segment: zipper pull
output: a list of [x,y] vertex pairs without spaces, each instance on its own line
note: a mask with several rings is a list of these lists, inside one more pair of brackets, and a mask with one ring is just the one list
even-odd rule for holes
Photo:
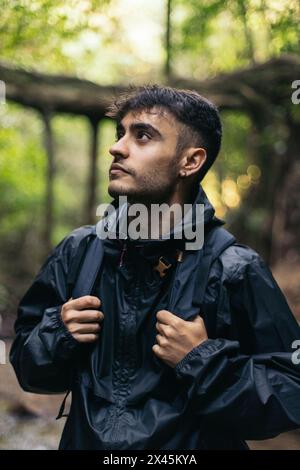
[[161,278],[165,276],[167,271],[172,265],[172,264],[167,261],[163,256],[161,256],[157,264],[153,269],[157,271],[159,274]]

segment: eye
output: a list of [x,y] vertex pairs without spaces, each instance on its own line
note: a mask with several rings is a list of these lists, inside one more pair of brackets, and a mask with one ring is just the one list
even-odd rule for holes
[[137,139],[141,141],[146,142],[151,139],[151,135],[145,131],[143,130],[138,130],[136,134]]

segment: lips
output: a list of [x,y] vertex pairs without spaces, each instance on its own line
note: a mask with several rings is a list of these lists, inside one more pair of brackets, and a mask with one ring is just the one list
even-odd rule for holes
[[109,172],[111,174],[120,174],[124,173],[125,174],[129,174],[129,172],[120,165],[116,164],[113,164],[110,169]]

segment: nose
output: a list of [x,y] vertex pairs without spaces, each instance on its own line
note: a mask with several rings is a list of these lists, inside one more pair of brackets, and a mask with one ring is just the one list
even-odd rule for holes
[[126,158],[129,156],[129,152],[127,143],[126,142],[125,136],[122,137],[110,147],[109,152],[115,158],[119,156],[119,157]]

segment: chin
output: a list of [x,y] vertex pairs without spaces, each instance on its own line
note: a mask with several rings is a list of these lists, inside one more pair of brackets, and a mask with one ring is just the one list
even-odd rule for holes
[[148,194],[147,196],[142,192],[144,191],[137,191],[135,188],[118,183],[114,181],[109,184],[108,188],[108,192],[111,197],[115,199],[116,199],[121,196],[126,196],[128,199],[128,203],[132,204],[136,202],[141,203],[145,200],[146,201],[148,200],[149,196]]
[[130,194],[131,193],[130,188],[123,184],[118,183],[120,182],[115,181],[111,181],[108,186],[108,192],[111,197],[116,198],[119,196],[126,196]]

